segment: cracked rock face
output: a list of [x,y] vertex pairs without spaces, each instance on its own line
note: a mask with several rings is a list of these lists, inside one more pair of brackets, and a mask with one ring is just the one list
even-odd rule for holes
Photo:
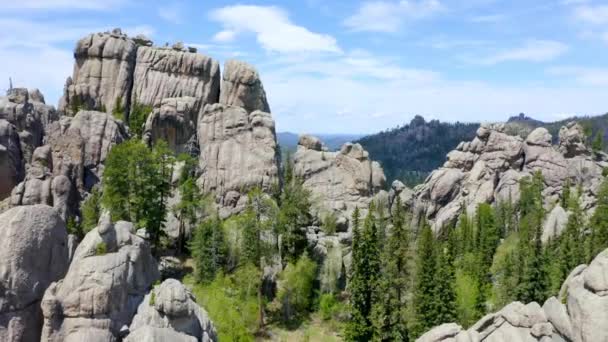
[[19,137],[16,127],[6,120],[0,118],[0,200],[1,200],[9,196],[12,190],[24,177],[24,170]]
[[[583,191],[581,203],[584,210],[592,210],[595,204],[595,198],[601,182],[603,168],[608,166],[607,159],[602,153],[594,158],[581,142],[582,127],[575,123],[571,123],[562,129],[560,146],[551,146],[552,137],[546,129],[538,128],[531,132],[525,140],[504,133],[504,125],[483,125],[477,130],[477,135],[472,141],[460,143],[455,150],[450,152],[444,165],[431,173],[425,182],[414,189],[414,222],[419,222],[423,217],[429,221],[436,232],[445,225],[455,221],[462,212],[473,215],[479,203],[497,203],[503,201],[516,202],[519,198],[519,181],[524,177],[533,175],[537,171],[541,172],[544,178],[545,187],[543,192],[547,208],[557,201],[567,180],[572,184],[581,184]],[[550,227],[552,231],[559,233],[564,219],[563,213],[555,212],[552,218],[556,225]],[[548,232],[543,236],[548,239],[553,235]]]
[[[342,146],[341,150],[336,152],[329,152],[320,142],[317,138],[304,135],[300,139],[297,151],[294,155],[294,173],[304,181],[303,185],[312,192],[313,202],[318,199],[320,208],[333,211],[346,222],[350,219],[355,208],[362,210],[362,216],[375,195],[380,192],[386,181],[382,168],[378,162],[370,160],[368,152],[363,149],[361,145],[348,143]],[[326,214],[319,212],[319,216]]]
[[152,113],[148,117],[145,125],[144,134],[144,139],[148,144],[152,144],[156,141],[163,140],[167,142],[169,147],[178,154],[181,153],[190,153],[196,148],[196,125],[198,120],[197,99],[193,97],[180,97],[178,98],[168,98],[164,99],[154,107]]
[[240,107],[227,106],[220,104],[206,106],[199,116],[198,129],[198,139],[200,150],[199,162],[202,174],[198,181],[201,188],[206,192],[213,192],[220,207],[220,216],[225,217],[244,210],[247,200],[247,192],[254,187],[260,187],[263,191],[268,192],[279,182],[279,152],[276,138],[274,121],[269,113],[257,111],[250,113]]
[[156,262],[152,256],[147,242],[134,234],[132,223],[120,221],[115,224],[111,223],[109,215],[105,213],[97,227],[90,231],[76,249],[68,271],[63,279],[50,285],[46,291],[42,303],[42,309],[44,316],[44,324],[41,341],[80,341],[84,338],[96,341],[114,341],[118,339],[122,327],[130,324],[139,304],[159,276]]
[[220,95],[220,71],[219,64],[216,60],[200,54],[165,48],[149,47],[138,47],[137,55],[133,78],[132,101],[152,106],[166,98],[191,97],[196,99],[193,108],[194,112],[199,112],[207,103],[217,103]]
[[244,108],[249,113],[258,110],[263,112],[270,113],[270,108],[267,101],[266,95],[261,80],[257,71],[254,67],[244,62],[233,60],[228,60],[225,64],[223,74],[221,94],[219,102],[228,106],[235,106]]
[[159,340],[158,337],[165,335],[172,334],[181,340],[187,340],[192,338],[196,341],[208,342],[217,340],[217,332],[206,311],[197,305],[193,296],[182,283],[174,279],[168,279],[156,287],[148,294],[140,305],[130,327],[130,334],[126,341],[140,341],[135,338],[144,335],[151,341]]
[[0,340],[8,342],[39,341],[42,325],[40,303],[46,288],[53,282],[63,277],[67,271],[69,263],[67,241],[67,233],[64,221],[60,217],[51,207],[44,205],[24,206],[11,209],[0,215]]
[[560,299],[552,297],[547,300],[542,307],[538,303],[534,302],[525,305],[519,302],[513,302],[496,313],[488,314],[467,330],[454,323],[446,324],[433,328],[416,341],[421,342],[455,341],[462,342],[487,341],[509,341],[513,342],[536,341],[566,341],[583,342],[604,341],[608,340],[608,327],[605,323],[608,319],[608,250],[605,250],[594,259],[589,266],[581,265],[574,269],[564,283],[560,292]]
[[72,77],[67,80],[64,89],[64,95],[60,102],[58,110],[62,112],[74,114],[81,108],[86,109],[104,110],[109,114],[117,104],[124,108],[128,107],[129,92],[132,86],[132,76],[135,65],[137,46],[134,41],[130,39],[118,30],[111,32],[89,34],[77,42],[74,53],[76,61]]

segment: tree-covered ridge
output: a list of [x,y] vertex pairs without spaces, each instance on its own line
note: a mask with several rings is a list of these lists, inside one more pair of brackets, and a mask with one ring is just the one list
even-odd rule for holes
[[398,179],[411,186],[421,182],[429,172],[441,166],[445,160],[445,155],[462,141],[467,141],[473,138],[478,127],[479,123],[447,123],[436,120],[426,121],[420,116],[416,116],[410,123],[379,133],[361,138],[358,142],[369,152],[372,159],[380,162],[383,168],[389,183],[393,180]]

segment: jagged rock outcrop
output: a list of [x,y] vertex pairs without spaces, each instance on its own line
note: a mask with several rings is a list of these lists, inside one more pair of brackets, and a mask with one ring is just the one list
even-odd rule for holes
[[65,278],[50,285],[46,291],[42,303],[42,309],[44,316],[44,324],[41,341],[117,341],[123,327],[130,324],[139,304],[159,277],[157,264],[146,241],[134,234],[132,223],[121,221],[113,224],[106,212],[102,217],[98,226],[89,232],[77,248]]
[[24,177],[24,165],[20,145],[19,136],[16,127],[6,120],[0,118],[0,200],[2,200],[8,196],[9,196],[12,190]]
[[347,223],[350,219],[352,213],[356,207],[365,210],[374,196],[381,191],[386,181],[382,168],[377,162],[370,160],[367,152],[358,144],[348,143],[342,146],[341,150],[336,152],[329,152],[316,138],[304,135],[300,139],[297,151],[294,155],[294,173],[303,180],[303,186],[311,191],[314,202],[318,202],[319,207],[317,209],[319,218],[326,213],[321,210],[329,210],[337,215],[338,219]]
[[58,280],[64,276],[69,266],[66,226],[64,222],[51,207],[43,205],[23,206],[11,209],[0,215],[0,340],[8,342],[39,341],[42,324],[40,304],[46,288],[53,282]]
[[133,74],[138,45],[119,30],[115,29],[111,32],[89,34],[78,41],[74,53],[76,61],[72,76],[67,79],[64,89],[64,93],[57,109],[62,112],[74,114],[81,109],[98,110],[110,113],[117,104],[122,108],[129,108],[129,101],[133,80]]
[[540,170],[544,178],[544,189],[543,194],[548,210],[557,201],[567,180],[572,184],[580,184],[583,191],[581,198],[582,208],[587,211],[592,210],[595,203],[595,198],[602,179],[602,169],[608,165],[606,156],[601,153],[594,155],[580,142],[585,140],[579,125],[573,123],[564,128],[559,147],[551,145],[552,137],[545,128],[538,128],[531,132],[525,140],[504,133],[504,124],[483,125],[477,130],[477,135],[472,141],[460,143],[456,149],[448,154],[445,165],[431,173],[424,183],[415,188],[413,205],[415,222],[419,222],[423,217],[433,224],[433,228],[436,232],[444,225],[454,221],[465,210],[469,215],[473,215],[478,204],[505,201],[517,201],[519,197],[519,180]]
[[196,133],[198,117],[198,110],[197,99],[193,97],[181,97],[177,98],[166,98],[156,104],[152,112],[148,117],[145,125],[144,134],[144,139],[149,145],[158,140],[163,140],[167,142],[170,148],[178,154],[183,152],[190,153],[196,150]]
[[58,115],[54,108],[44,103],[44,97],[37,88],[30,91],[24,88],[13,88],[8,90],[6,97],[0,97],[0,119],[4,119],[13,124],[19,133],[20,147],[24,156],[23,163],[28,163],[35,148],[42,145],[45,133],[45,130],[50,123],[58,119]]
[[46,139],[48,144],[37,148],[34,152],[24,180],[13,189],[11,196],[11,205],[16,206],[42,203],[54,206],[61,214],[64,219],[77,212],[79,201],[84,193],[100,180],[104,162],[111,147],[127,138],[126,130],[122,124],[107,113],[89,111],[81,111],[74,117],[65,116],[49,125]]
[[228,60],[224,66],[221,91],[219,102],[225,105],[241,107],[250,113],[257,110],[268,113],[270,113],[270,108],[267,101],[266,95],[261,80],[257,71],[254,67],[244,62],[233,60]]
[[157,102],[167,98],[192,97],[196,99],[193,110],[198,113],[207,103],[218,103],[220,94],[220,72],[219,63],[215,60],[200,54],[184,51],[179,49],[152,47],[138,47],[133,79],[133,87],[131,95],[132,102],[136,101],[141,104],[153,105]]
[[456,341],[461,342],[488,341],[561,341],[584,342],[608,341],[608,327],[605,323],[608,319],[608,250],[605,250],[594,259],[589,266],[583,265],[576,267],[564,283],[560,292],[560,298],[551,297],[541,306],[534,302],[525,305],[519,302],[513,302],[496,313],[488,314],[467,330],[454,323],[446,324],[434,328],[419,338],[418,342]]
[[[188,340],[188,337],[193,337],[195,341],[200,341],[204,342],[217,341],[217,332],[206,311],[197,305],[193,296],[182,283],[174,279],[167,279],[161,284],[157,286],[147,295],[139,306],[138,310],[130,326],[130,334],[125,341],[139,342],[142,335],[151,335],[143,341],[161,341],[160,337],[166,334],[173,334],[181,340]],[[145,333],[139,330],[147,331]]]
[[200,166],[202,174],[198,182],[204,192],[211,192],[215,194],[216,200],[220,207],[220,216],[225,217],[243,210],[247,201],[247,191],[255,187],[259,187],[263,190],[269,192],[273,186],[279,184],[279,152],[276,140],[275,125],[271,115],[265,112],[257,111],[249,113],[241,107],[227,106],[220,104],[207,105],[199,116],[198,129],[198,140],[200,148]]

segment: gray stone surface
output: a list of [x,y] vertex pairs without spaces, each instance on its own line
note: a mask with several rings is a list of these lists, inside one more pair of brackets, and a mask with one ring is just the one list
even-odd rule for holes
[[235,60],[228,60],[224,66],[221,91],[220,96],[220,103],[229,106],[235,106],[243,108],[250,113],[258,110],[263,112],[270,113],[270,108],[267,101],[265,92],[259,75],[256,69],[247,63]]
[[41,341],[77,341],[84,336],[90,336],[95,340],[106,341],[118,338],[122,327],[130,324],[139,304],[159,276],[157,264],[152,256],[147,242],[134,234],[132,223],[120,221],[113,225],[109,219],[109,215],[104,214],[98,226],[89,232],[78,246],[75,252],[69,269],[64,279],[52,284],[46,291],[42,303],[44,322]]
[[163,140],[167,142],[170,148],[178,154],[183,152],[190,153],[193,148],[192,144],[196,144],[196,133],[198,118],[197,98],[192,97],[181,97],[177,98],[166,98],[156,104],[151,114],[147,119],[144,130],[144,141],[151,144],[158,140]]
[[170,331],[171,333],[176,332],[194,337],[198,341],[217,341],[217,332],[206,311],[197,305],[193,296],[187,288],[180,282],[174,279],[168,279],[154,288],[145,298],[139,306],[137,313],[134,317],[130,327],[131,334],[138,335],[139,330],[151,327]]
[[75,114],[75,109],[104,110],[110,114],[117,103],[123,108],[128,108],[129,92],[132,86],[137,48],[136,43],[118,30],[111,32],[89,34],[78,41],[75,48],[74,55],[76,62],[74,66],[73,75],[67,79],[64,89],[64,94],[59,104],[58,110],[65,113]]
[[42,205],[24,206],[11,209],[0,215],[0,341],[12,342],[39,341],[42,324],[40,302],[47,287],[64,276],[69,266],[66,226],[64,222],[51,207]]
[[165,98],[192,97],[196,99],[194,111],[199,112],[206,104],[218,102],[220,94],[220,72],[219,63],[215,60],[200,54],[165,48],[151,47],[138,47],[133,79],[133,87],[131,95],[132,102],[153,106]]
[[245,208],[247,199],[246,192],[255,187],[259,187],[264,191],[269,192],[279,181],[279,153],[276,137],[274,121],[269,113],[257,111],[249,113],[242,108],[215,104],[206,106],[199,116],[198,129],[198,141],[201,150],[199,160],[202,174],[198,182],[203,191],[214,193],[220,208],[220,216],[225,217],[241,211]]

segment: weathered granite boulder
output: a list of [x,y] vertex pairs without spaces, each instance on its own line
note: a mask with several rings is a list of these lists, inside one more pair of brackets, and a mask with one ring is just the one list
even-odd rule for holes
[[120,221],[113,225],[107,213],[102,216],[98,226],[89,232],[76,249],[69,269],[64,279],[52,284],[47,290],[42,301],[42,309],[44,316],[44,324],[41,341],[81,341],[84,337],[93,341],[115,341],[120,336],[122,327],[130,324],[138,306],[159,276],[156,260],[152,257],[148,243],[134,234],[132,223]]
[[190,153],[196,148],[196,133],[198,117],[197,99],[192,97],[180,97],[178,98],[166,98],[156,104],[151,114],[147,119],[144,130],[144,141],[150,144],[158,140],[163,140],[167,142],[170,148],[178,154],[183,152]]
[[562,127],[559,132],[559,151],[567,157],[572,157],[583,154],[588,154],[589,150],[586,145],[586,138],[583,127],[579,124],[575,122],[571,122]]
[[566,227],[568,219],[568,214],[558,203],[549,213],[545,220],[543,224],[543,230],[541,238],[542,242],[545,243],[552,239],[559,237]]
[[318,204],[316,211],[319,218],[326,214],[327,209],[346,222],[349,221],[355,208],[365,211],[368,207],[372,199],[382,188],[386,180],[382,169],[379,163],[369,159],[368,152],[363,149],[361,145],[348,143],[342,146],[341,150],[337,152],[329,152],[319,148],[319,143],[309,143],[316,140],[308,136],[302,136],[297,151],[294,155],[294,173],[303,180],[303,186],[311,191],[314,203]]
[[132,86],[137,48],[136,44],[117,28],[111,32],[89,34],[77,42],[74,53],[76,61],[72,77],[68,78],[65,85],[63,97],[60,101],[58,111],[74,114],[81,109],[98,110],[110,113],[117,105],[123,109],[129,109],[129,92]]
[[44,205],[14,207],[0,215],[0,340],[8,342],[39,341],[42,324],[40,304],[46,289],[51,283],[60,279],[65,275],[69,265],[67,241],[67,233],[65,223],[51,207]]
[[267,101],[265,92],[259,75],[255,68],[247,63],[235,60],[228,60],[224,66],[221,91],[220,96],[220,103],[229,106],[235,106],[244,108],[249,113],[258,110],[264,112],[270,113],[270,109]]
[[244,210],[247,200],[246,192],[255,187],[259,187],[264,191],[270,191],[279,181],[279,153],[276,137],[274,121],[269,113],[258,111],[249,113],[243,108],[217,104],[207,105],[199,116],[198,129],[198,140],[201,151],[199,160],[202,174],[198,182],[203,191],[214,193],[220,208],[220,216],[225,217]]
[[191,97],[196,99],[192,110],[197,113],[207,104],[218,102],[220,94],[220,70],[218,61],[200,54],[167,48],[149,47],[138,47],[136,61],[133,77],[133,87],[131,95],[131,102],[137,101],[138,103],[152,106],[166,98]]
[[193,296],[182,283],[174,279],[168,279],[157,286],[147,295],[139,306],[137,313],[134,317],[130,327],[130,334],[138,335],[138,331],[147,327],[158,328],[187,335],[195,338],[195,340],[204,342],[217,341],[217,334],[215,328],[206,311],[197,305]]
[[[540,171],[544,178],[543,196],[547,210],[551,210],[559,198],[565,183],[580,184],[583,191],[581,195],[581,203],[584,210],[592,210],[595,204],[597,192],[603,178],[602,171],[608,164],[606,158],[601,154],[593,158],[587,153],[582,153],[580,126],[572,123],[562,130],[563,143],[559,147],[551,145],[552,137],[546,129],[538,128],[532,131],[525,140],[504,133],[504,125],[494,124],[482,124],[477,132],[477,136],[471,141],[460,143],[455,150],[449,153],[444,166],[432,172],[425,182],[414,189],[414,222],[419,222],[423,218],[429,221],[436,232],[445,225],[455,221],[462,212],[473,216],[479,203],[495,203],[507,201],[516,202],[519,198],[519,180]],[[557,208],[547,224],[562,227],[564,216]],[[560,233],[560,228],[555,232]]]

